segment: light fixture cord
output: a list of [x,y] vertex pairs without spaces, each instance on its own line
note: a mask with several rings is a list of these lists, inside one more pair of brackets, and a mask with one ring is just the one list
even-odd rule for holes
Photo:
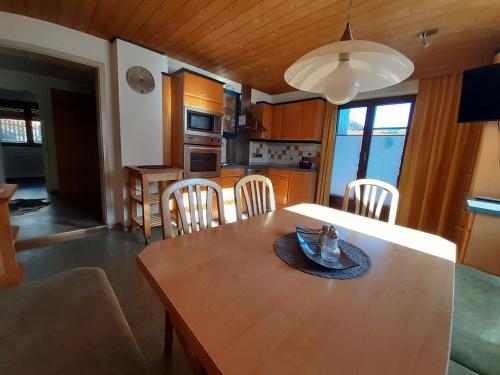
[[347,21],[349,24],[350,22],[351,16],[352,0],[349,0],[348,16]]

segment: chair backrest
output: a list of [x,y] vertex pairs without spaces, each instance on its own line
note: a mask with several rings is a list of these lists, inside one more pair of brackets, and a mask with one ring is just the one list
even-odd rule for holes
[[[248,217],[264,214],[270,211],[276,210],[274,192],[272,183],[270,179],[264,176],[255,174],[243,177],[235,184],[234,191],[235,201],[237,220],[242,220],[243,212],[242,196],[243,196],[247,211]],[[269,198],[269,206],[267,203]]]
[[[161,212],[163,227],[163,236],[165,239],[173,236],[172,221],[169,202],[173,194],[176,203],[178,216],[177,225],[178,227],[176,232],[180,235],[213,227],[212,208],[213,193],[215,192],[218,212],[218,220],[219,224],[225,224],[224,205],[222,191],[221,187],[216,183],[206,179],[194,178],[179,181],[172,184],[165,188],[161,194]],[[187,194],[187,208],[184,200],[185,194]],[[189,221],[185,211],[189,213]]]
[[383,206],[388,194],[391,194],[390,201],[388,223],[393,224],[395,223],[399,198],[399,192],[395,187],[383,181],[372,179],[360,179],[349,183],[346,187],[343,201],[342,210],[347,211],[350,199],[351,191],[354,190],[355,209],[354,213],[363,216],[379,220]]

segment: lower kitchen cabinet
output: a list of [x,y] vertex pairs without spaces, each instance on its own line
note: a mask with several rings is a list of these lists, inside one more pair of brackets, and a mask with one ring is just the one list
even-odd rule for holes
[[287,201],[289,181],[289,177],[284,176],[282,175],[269,172],[269,177],[272,183],[275,197],[275,201],[278,208],[282,208],[287,205]]
[[[263,168],[256,173],[269,177],[273,185],[276,205],[278,209],[302,203],[314,203],[316,186],[318,174],[316,171],[308,171],[292,170],[276,168]],[[234,185],[245,175],[245,169],[222,168],[220,178],[211,178],[211,180],[220,184],[223,190],[224,202],[227,207],[234,205]],[[242,199],[243,208],[243,212],[246,212],[244,199]]]
[[287,204],[289,206],[302,203],[310,203],[314,202],[315,196],[318,173],[316,172],[312,172],[290,171],[289,184]]
[[272,180],[277,208],[282,208],[293,205],[303,203],[313,203],[315,198],[316,185],[317,181],[317,172],[305,171],[292,171],[274,168],[269,170],[269,178]]

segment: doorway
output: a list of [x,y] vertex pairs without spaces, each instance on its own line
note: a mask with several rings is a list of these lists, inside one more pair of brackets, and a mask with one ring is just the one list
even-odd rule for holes
[[18,184],[18,189],[11,203],[11,223],[20,227],[18,241],[42,239],[46,240],[55,236],[103,226],[104,222],[101,197],[99,138],[99,109],[96,98],[97,69],[65,60],[30,52],[0,47],[0,95],[1,165],[4,182]]
[[396,187],[398,186],[400,170],[404,154],[407,136],[411,122],[416,96],[412,95],[357,101],[339,107],[330,194],[330,207],[341,208],[346,185],[354,180],[366,178],[382,180]]

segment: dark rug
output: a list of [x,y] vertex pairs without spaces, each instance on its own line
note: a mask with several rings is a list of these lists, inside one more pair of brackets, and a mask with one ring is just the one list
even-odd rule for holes
[[9,204],[9,208],[12,216],[18,216],[23,215],[30,212],[34,212],[39,210],[44,207],[49,205],[51,203],[46,199],[14,199]]

